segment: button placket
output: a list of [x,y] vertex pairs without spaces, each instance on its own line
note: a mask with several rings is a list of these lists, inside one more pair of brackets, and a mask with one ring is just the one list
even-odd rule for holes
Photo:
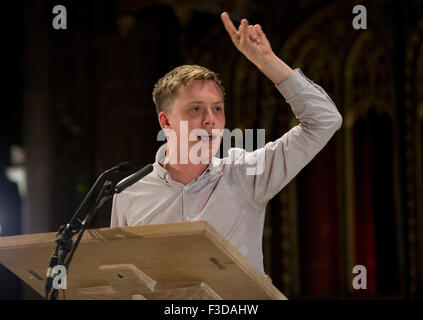
[[184,212],[184,220],[185,220],[189,221],[193,219],[192,212],[191,213],[192,207],[192,203],[190,207],[190,204],[187,202],[190,202],[190,191],[192,188],[192,186],[188,185],[183,187],[183,194]]

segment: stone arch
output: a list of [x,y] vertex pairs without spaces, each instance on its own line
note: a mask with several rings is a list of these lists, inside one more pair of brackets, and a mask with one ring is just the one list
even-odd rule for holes
[[[342,274],[339,256],[339,248],[328,243],[329,238],[326,234],[317,232],[321,247],[327,248],[323,254],[324,258],[313,258],[306,263],[301,263],[302,253],[308,251],[313,256],[311,238],[303,236],[308,232],[306,228],[316,223],[324,229],[332,229],[338,234],[340,223],[336,219],[331,222],[333,216],[337,215],[336,207],[341,205],[339,201],[330,200],[330,208],[326,211],[323,207],[311,208],[303,205],[314,199],[311,190],[329,190],[321,194],[325,197],[330,197],[335,191],[336,186],[341,183],[339,179],[339,168],[336,150],[339,146],[339,139],[333,139],[300,173],[278,196],[278,202],[275,206],[278,212],[281,227],[280,234],[282,281],[287,295],[306,295],[310,292],[320,292],[322,296],[329,296],[335,292],[342,290]],[[341,110],[342,80],[341,66],[349,41],[344,35],[349,35],[351,15],[350,8],[344,3],[333,3],[320,8],[302,21],[289,35],[279,47],[278,54],[287,64],[294,68],[299,68],[312,80],[324,88]],[[293,114],[288,111],[284,116],[276,118],[280,127],[287,129],[298,123]],[[328,214],[320,221],[309,222],[308,218],[314,218],[312,213],[308,217],[306,213],[311,210],[324,211]],[[316,188],[314,179],[323,176],[329,176],[325,183],[330,184],[329,188]],[[318,270],[322,275],[321,279],[307,278],[314,274],[313,270]],[[302,223],[301,221],[308,221],[308,224]],[[326,199],[319,202],[326,203]],[[335,262],[330,265],[328,261]],[[319,279],[329,280],[324,282]]]
[[[396,225],[400,218],[399,165],[398,124],[394,79],[394,70],[391,57],[385,43],[371,30],[361,32],[354,40],[346,57],[344,71],[344,90],[345,94],[344,105],[345,148],[346,160],[346,201],[345,205],[347,226],[347,265],[350,270],[354,264],[368,264],[369,279],[376,279],[369,284],[369,294],[398,292],[398,282],[396,276],[398,272],[397,256],[400,252],[395,243],[400,237],[400,228]],[[381,190],[392,196],[384,200],[380,195]],[[388,160],[390,165],[383,166],[384,176],[378,171]],[[383,233],[384,228],[391,230],[394,235]],[[385,210],[385,220],[380,218],[381,210]],[[386,201],[392,201],[392,206],[385,207]],[[388,270],[382,266],[387,264],[393,267]],[[363,228],[367,230],[364,235],[359,233]],[[389,282],[392,286],[385,286],[384,282]],[[385,252],[389,242],[390,251]],[[363,188],[369,189],[363,193]],[[385,280],[391,276],[391,281]],[[392,184],[392,188],[385,187]],[[386,245],[381,244],[384,240]]]
[[423,20],[420,20],[410,34],[406,44],[405,65],[405,153],[406,179],[407,183],[406,188],[406,205],[408,213],[407,222],[407,240],[409,248],[408,256],[410,284],[410,292],[413,296],[419,288],[423,288],[423,259],[421,255],[423,248],[423,236],[420,234],[423,229],[423,200],[421,195],[423,194]]

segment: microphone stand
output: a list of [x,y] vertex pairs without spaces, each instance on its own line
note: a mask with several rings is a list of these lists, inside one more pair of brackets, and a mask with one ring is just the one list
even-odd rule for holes
[[[82,226],[78,236],[71,250],[68,258],[65,263],[66,270],[69,270],[69,265],[75,251],[78,246],[83,234],[89,225],[97,210],[109,199],[115,194],[113,185],[111,181],[106,181],[103,186],[102,190],[98,196],[96,200],[95,205],[91,211],[87,215],[83,222],[82,220],[81,226]],[[99,199],[104,192],[106,194],[103,198]]]
[[[104,184],[102,189],[97,198],[94,206],[89,212],[85,218],[80,224],[77,229],[66,228],[60,238],[55,241],[58,243],[59,253],[57,261],[57,265],[64,265],[67,273],[69,270],[69,266],[75,252],[85,231],[89,225],[97,210],[108,200],[114,195],[114,188],[113,183],[107,180]],[[50,299],[53,300],[57,300],[58,296],[58,289],[53,288]],[[73,236],[79,232],[77,239],[73,242],[72,240]],[[100,198],[104,192],[106,194],[104,197]],[[46,297],[48,299],[48,293]]]
[[[94,216],[96,212],[103,204],[117,193],[120,193],[124,189],[134,183],[153,170],[153,166],[150,164],[140,170],[129,178],[119,183],[115,186],[111,181],[106,180],[100,192],[97,197],[94,205],[82,222],[78,219],[76,219],[77,214],[74,215],[68,224],[60,227],[57,235],[61,235],[56,241],[57,245],[55,250],[51,257],[46,279],[46,294],[45,299],[49,299],[49,294],[51,290],[52,282],[55,276],[54,269],[55,265],[61,265],[65,266],[66,273],[69,269],[69,266],[74,253],[77,248],[84,233]],[[104,172],[98,179],[83,202],[84,203],[93,190],[95,186],[103,175],[119,167],[118,166]],[[58,289],[54,288],[50,296],[50,300],[58,300]],[[75,234],[79,234],[74,243],[72,239]],[[78,214],[83,205],[82,203],[77,211]],[[79,224],[74,224],[75,220],[78,220]]]
[[[128,162],[123,162],[118,165],[103,172],[97,179],[85,197],[68,224],[60,226],[56,237],[60,237],[55,241],[57,244],[55,250],[51,256],[47,272],[45,286],[45,299],[49,299],[49,293],[50,293],[54,277],[56,276],[54,267],[58,265],[65,265],[65,259],[69,252],[74,252],[72,237],[76,234],[84,227],[83,223],[77,218],[81,210],[94,191],[101,179],[107,174],[114,171],[127,171],[132,165]],[[90,212],[93,216],[94,212],[100,207],[97,206],[99,199],[103,192],[110,192],[109,189],[113,192],[113,184],[107,180],[97,198],[94,208]],[[50,298],[52,300],[56,300],[58,291],[57,289],[53,289]],[[69,266],[70,261],[69,259],[68,264]],[[105,202],[104,200],[101,205]]]

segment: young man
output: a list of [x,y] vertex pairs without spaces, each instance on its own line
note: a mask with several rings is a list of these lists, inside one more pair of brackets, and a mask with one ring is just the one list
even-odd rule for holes
[[[153,92],[153,99],[157,109],[160,124],[169,141],[158,150],[153,172],[114,197],[111,221],[112,227],[206,220],[254,265],[263,273],[262,239],[266,205],[325,145],[342,124],[342,118],[335,105],[323,89],[306,78],[299,69],[294,71],[274,54],[266,37],[259,25],[249,25],[246,19],[242,20],[239,29],[235,28],[226,12],[220,17],[235,46],[272,81],[290,105],[300,124],[286,133],[280,138],[251,153],[239,148],[230,148],[227,158],[219,159],[213,157],[221,141],[220,131],[225,127],[224,92],[221,82],[215,73],[200,66],[181,66],[171,71],[158,81]],[[253,163],[261,158],[262,169],[253,174],[249,173],[247,163]]]

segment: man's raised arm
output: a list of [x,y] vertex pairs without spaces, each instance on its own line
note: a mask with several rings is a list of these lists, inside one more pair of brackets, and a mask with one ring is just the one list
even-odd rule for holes
[[322,88],[305,77],[299,69],[294,71],[273,53],[270,44],[259,25],[249,26],[246,19],[242,19],[238,31],[233,25],[227,13],[223,13],[221,17],[227,31],[237,49],[242,53],[269,78],[291,106],[293,112],[300,123],[292,128],[277,140],[267,143],[265,147],[250,152],[240,149],[231,149],[228,154],[232,163],[254,164],[255,171],[247,166],[237,166],[239,183],[244,189],[252,203],[263,206],[283,188],[323,148],[337,130],[341,127],[342,119],[334,103]]

